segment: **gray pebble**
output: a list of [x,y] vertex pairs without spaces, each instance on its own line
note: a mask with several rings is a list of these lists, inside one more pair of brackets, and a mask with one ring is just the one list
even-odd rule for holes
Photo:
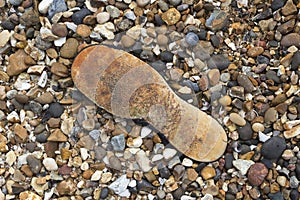
[[238,131],[240,139],[245,140],[250,140],[252,138],[253,134],[252,128],[250,123],[246,122],[246,125],[238,128]]
[[239,74],[237,78],[238,84],[243,87],[244,87],[245,91],[245,92],[250,93],[255,89],[252,83],[248,77],[249,76],[247,76],[243,74]]
[[57,13],[66,11],[67,10],[67,6],[64,0],[54,0],[49,7],[48,12],[48,17],[51,18]]
[[102,160],[105,156],[107,152],[106,151],[103,147],[99,146],[96,146],[94,149],[95,155],[95,159],[101,161],[102,161]]
[[280,137],[276,136],[271,138],[264,143],[263,143],[261,151],[262,156],[264,156],[264,158],[271,160],[277,160],[281,155],[285,149],[286,147],[286,143],[284,139]]
[[120,16],[120,10],[118,8],[111,5],[107,5],[109,6],[106,6],[106,9],[109,14],[110,14],[111,18],[116,18]]
[[88,9],[84,8],[76,12],[72,15],[72,20],[76,25],[77,23],[77,25],[82,23],[84,18],[88,15],[92,14],[91,13]]
[[198,38],[197,34],[194,33],[194,32],[190,32],[186,35],[185,39],[187,43],[188,44],[192,46],[194,46],[199,42],[199,38]]
[[106,199],[108,195],[109,191],[110,190],[106,187],[104,188],[102,188],[101,191],[100,195],[100,199]]
[[169,0],[169,2],[171,5],[176,6],[180,4],[181,2],[181,0]]
[[38,174],[40,171],[42,167],[42,165],[41,161],[32,155],[28,155],[26,158],[26,160],[29,166],[31,171],[35,174]]
[[29,104],[30,109],[36,114],[40,114],[42,112],[42,108],[43,109],[41,104],[37,102],[33,101],[30,101]]
[[125,138],[124,134],[119,134],[121,135],[117,135],[111,138],[111,143],[113,147],[114,150],[117,151],[123,151],[125,148]]
[[18,6],[24,1],[22,0],[8,0],[10,1],[8,2],[14,6]]
[[93,130],[89,132],[90,137],[96,141],[98,140],[100,135],[100,131],[98,130]]

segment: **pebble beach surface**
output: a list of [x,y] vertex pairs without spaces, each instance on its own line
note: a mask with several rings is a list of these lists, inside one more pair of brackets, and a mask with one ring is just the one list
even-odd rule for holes
[[[88,200],[93,199],[180,199],[184,200],[245,199],[298,200],[300,189],[300,87],[299,83],[300,55],[300,2],[296,0],[221,0],[81,0],[0,0],[0,199]],[[178,96],[215,118],[225,129],[228,139],[228,145],[223,155],[215,161],[206,163],[193,160],[177,151],[165,137],[142,119],[133,120],[116,117],[98,107],[77,90],[71,77],[71,66],[76,55],[88,45],[104,44],[129,52],[150,65],[161,74]]]

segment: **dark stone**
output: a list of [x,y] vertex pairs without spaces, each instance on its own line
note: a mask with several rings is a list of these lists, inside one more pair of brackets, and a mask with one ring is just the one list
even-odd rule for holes
[[40,22],[39,18],[39,14],[35,11],[31,9],[27,10],[20,18],[20,23],[23,25],[28,28],[34,26],[38,25]]
[[261,153],[264,158],[271,160],[277,160],[281,155],[285,149],[286,147],[286,143],[284,139],[280,137],[276,136],[271,138],[264,143],[263,144],[261,149]]
[[57,13],[66,11],[68,9],[66,4],[64,0],[54,0],[49,7],[48,12],[48,16],[50,19]]
[[17,195],[26,190],[26,185],[21,184],[17,183],[15,183],[11,186],[12,188],[12,193],[15,195]]
[[300,164],[299,162],[296,166],[296,171],[295,169],[297,179],[299,179],[300,181]]
[[216,54],[218,55],[213,55],[208,62],[208,66],[210,66],[210,68],[218,68],[219,70],[223,70],[227,68],[229,66],[230,62],[227,56],[226,56],[222,54]]
[[106,151],[103,147],[99,146],[96,146],[94,149],[95,155],[95,159],[101,161],[102,161],[102,160],[105,156],[106,155]]
[[32,112],[34,112],[36,114],[40,114],[42,112],[42,108],[43,109],[41,104],[37,102],[33,101],[30,101],[29,104],[29,106]]
[[213,46],[217,48],[220,46],[221,42],[220,37],[216,35],[212,35],[210,39],[212,43]]
[[61,115],[64,111],[64,107],[60,104],[56,102],[55,103],[51,103],[48,109],[47,110],[45,115],[44,118],[47,118],[46,122],[49,118],[54,117],[52,118],[57,118],[61,116]]
[[14,97],[19,103],[24,104],[28,103],[29,97],[23,94],[16,94],[16,96]]
[[158,165],[159,174],[160,172],[160,177],[168,179],[169,178],[171,174],[168,168],[161,163]]
[[252,83],[248,77],[249,76],[247,76],[243,74],[239,74],[237,78],[237,81],[240,86],[244,87],[245,91],[245,92],[250,93],[255,89]]
[[82,23],[84,18],[88,15],[92,14],[91,13],[88,9],[84,8],[76,12],[72,15],[72,20],[76,25],[77,23],[77,25]]
[[231,153],[227,153],[225,156],[225,169],[229,169],[233,168],[233,164],[232,163],[234,159],[233,154]]
[[235,200],[235,198],[236,200],[235,195],[228,193],[225,194],[225,199],[228,200]]
[[242,140],[250,140],[252,138],[253,134],[252,128],[250,123],[248,122],[246,122],[246,125],[241,127],[238,127],[239,138]]
[[207,31],[204,29],[200,29],[200,30],[197,34],[199,39],[202,40],[206,40],[207,35]]
[[109,191],[110,190],[106,187],[105,187],[101,189],[100,198],[101,199],[106,199],[108,195]]
[[271,9],[267,9],[265,10],[262,12],[261,12],[252,19],[256,20],[262,20],[267,19],[273,16],[272,11]]
[[38,174],[40,171],[42,167],[42,164],[40,160],[36,158],[32,155],[28,155],[26,158],[26,160],[28,164],[30,169],[33,173],[34,174]]
[[36,147],[36,143],[32,142],[28,143],[26,143],[26,148],[30,153],[34,152]]
[[156,60],[158,61],[155,61],[150,64],[155,70],[159,72],[165,70],[166,68],[166,64],[162,61],[160,60]]
[[256,61],[260,64],[269,64],[270,60],[268,57],[261,55],[257,56],[257,57]]
[[285,5],[286,1],[287,0],[273,0],[271,4],[271,9],[274,11],[278,10],[278,9],[283,7]]
[[162,61],[167,62],[172,62],[173,60],[173,53],[172,53],[168,51],[165,51],[161,52],[160,56]]
[[15,26],[16,25],[9,20],[6,20],[2,22],[1,25],[3,29],[8,30],[14,30]]
[[290,196],[291,200],[299,200],[299,196],[300,196],[298,191],[295,189],[294,189],[290,192]]
[[300,52],[298,51],[293,55],[291,65],[291,69],[296,71],[300,65]]
[[277,41],[273,40],[271,42],[270,40],[268,44],[272,47],[278,47],[278,45],[279,45]]
[[142,180],[137,182],[137,190],[140,191],[150,192],[152,191],[154,187],[153,188],[152,184],[147,181],[143,179]]
[[187,43],[188,44],[192,46],[195,46],[199,41],[199,37],[194,32],[190,32],[186,35],[185,39]]
[[268,196],[270,199],[271,200],[284,200],[284,198],[281,192],[276,192],[278,193],[272,193],[268,194]]
[[277,82],[277,84],[281,82],[279,77],[278,77],[276,72],[271,70],[270,70],[266,72],[266,78],[270,80],[273,80],[276,84]]
[[43,132],[37,135],[36,136],[36,141],[42,143],[46,143],[47,142],[47,138],[48,138],[50,134],[46,131],[43,131]]

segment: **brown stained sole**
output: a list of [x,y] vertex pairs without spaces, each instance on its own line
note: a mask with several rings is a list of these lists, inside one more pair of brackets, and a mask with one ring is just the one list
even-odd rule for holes
[[200,110],[184,101],[175,94],[165,81],[151,66],[130,54],[126,52],[100,45],[88,47],[81,52],[75,59],[72,66],[72,77],[76,87],[85,95],[96,104],[116,116],[133,119],[136,118],[143,118],[166,136],[170,143],[181,152],[193,159],[199,161],[207,162],[216,160],[224,153],[227,143],[227,137],[225,132],[221,125],[213,118]]

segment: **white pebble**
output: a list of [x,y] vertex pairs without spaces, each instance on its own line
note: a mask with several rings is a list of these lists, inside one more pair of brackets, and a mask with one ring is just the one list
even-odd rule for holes
[[167,149],[164,149],[163,153],[163,157],[167,160],[171,159],[172,158],[176,155],[177,151],[175,149],[169,148],[165,148]]
[[144,138],[148,136],[152,131],[149,127],[145,126],[146,127],[142,127],[141,132],[141,138]]
[[93,175],[91,177],[91,181],[96,181],[100,180],[102,173],[102,171],[98,170],[96,171],[95,171]]
[[42,0],[38,6],[38,9],[40,13],[45,14],[48,12],[48,9],[51,4],[53,1],[54,0]]
[[191,167],[193,163],[194,162],[190,159],[186,158],[184,158],[182,162],[182,165],[187,167]]
[[17,157],[16,156],[14,152],[13,151],[9,151],[6,155],[6,163],[11,166],[12,166],[14,162],[15,162]]
[[56,162],[53,158],[46,158],[43,160],[43,164],[48,171],[54,171],[58,169],[58,166]]

